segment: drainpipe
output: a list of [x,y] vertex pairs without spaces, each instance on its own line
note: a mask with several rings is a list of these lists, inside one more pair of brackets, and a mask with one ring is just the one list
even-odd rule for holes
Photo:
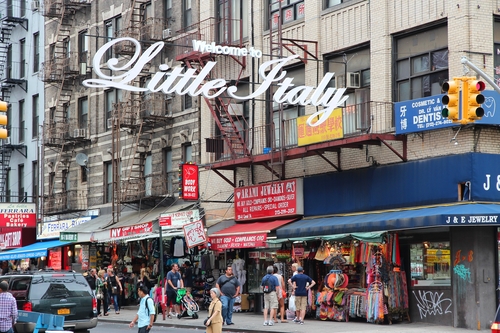
[[[253,47],[255,45],[254,26],[254,1],[251,1],[251,42]],[[250,128],[254,129],[255,109],[255,99],[252,99],[251,102],[252,103],[251,107]],[[252,94],[255,90],[255,57],[251,57],[252,69],[252,85],[251,83],[252,89]],[[253,162],[250,166],[251,180],[251,185],[255,184],[255,175]],[[249,151],[253,149],[255,137],[255,132],[252,132],[251,146],[249,147]]]

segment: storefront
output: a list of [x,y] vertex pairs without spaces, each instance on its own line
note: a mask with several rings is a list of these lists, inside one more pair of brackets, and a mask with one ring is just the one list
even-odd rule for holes
[[[399,271],[407,287],[407,299],[409,316],[412,320],[473,329],[486,324],[493,317],[497,302],[496,295],[498,268],[497,244],[500,209],[500,190],[494,185],[499,173],[494,167],[500,163],[500,156],[487,154],[469,153],[400,164],[307,177],[304,181],[304,204],[305,218],[280,228],[276,232],[278,239],[287,244],[298,244],[293,241],[306,240],[305,250],[313,251],[319,240],[342,234],[351,237],[358,233],[375,232],[386,232],[386,240],[378,245],[384,255],[390,249],[384,249],[393,236],[397,238],[400,266],[393,255],[385,257],[389,267],[388,276]],[[353,316],[344,311],[331,317],[339,320],[347,320]],[[391,283],[382,281],[386,296],[391,297]],[[370,281],[368,273],[362,280],[366,283],[364,292],[368,296]],[[309,272],[318,278],[323,278],[321,273]],[[406,313],[398,318],[404,320]],[[353,239],[347,244],[352,247]],[[353,256],[351,252],[345,257]]]

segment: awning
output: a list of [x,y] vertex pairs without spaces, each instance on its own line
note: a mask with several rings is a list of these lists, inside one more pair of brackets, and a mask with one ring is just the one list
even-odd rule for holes
[[0,253],[0,261],[7,260],[12,260],[32,258],[36,258],[48,255],[47,249],[54,248],[69,244],[71,242],[64,242],[57,240],[51,240],[53,241],[40,242],[34,243],[24,247],[5,252]]
[[262,247],[266,245],[267,234],[280,227],[296,220],[297,219],[287,219],[285,220],[279,220],[264,222],[238,223],[230,227],[221,230],[209,236],[212,250],[218,251],[226,249],[234,249]]
[[364,232],[398,230],[429,227],[460,226],[500,225],[500,204],[472,203],[459,203],[454,205],[426,207],[388,211],[317,218],[306,218],[280,228],[276,232],[278,238],[290,239],[290,238]]

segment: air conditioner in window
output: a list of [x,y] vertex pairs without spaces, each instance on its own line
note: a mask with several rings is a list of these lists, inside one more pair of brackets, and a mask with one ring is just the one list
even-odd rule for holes
[[73,136],[75,138],[82,138],[86,137],[86,129],[82,128],[83,129],[74,129]]
[[113,118],[109,118],[108,120],[107,118],[107,127],[105,128],[110,129],[111,129],[113,125]]
[[360,86],[360,73],[354,72],[348,72],[347,75],[347,82],[345,82],[345,75],[336,75],[335,78],[335,87],[338,88],[359,88]]
[[39,10],[40,8],[40,1],[32,1],[31,4],[31,10]]
[[232,103],[228,105],[228,113],[233,116],[242,116],[243,114],[243,104],[238,104]]
[[172,37],[173,37],[172,30],[168,28],[169,29],[164,29],[162,33],[163,40],[164,39],[168,39]]

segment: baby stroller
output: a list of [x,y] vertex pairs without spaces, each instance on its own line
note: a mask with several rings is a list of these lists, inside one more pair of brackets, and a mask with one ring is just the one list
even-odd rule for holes
[[199,307],[192,297],[189,293],[187,293],[186,289],[178,289],[177,292],[177,299],[176,297],[177,303],[181,304],[182,311],[181,314],[178,314],[178,319],[182,318],[183,317],[190,317],[194,319],[198,318]]

